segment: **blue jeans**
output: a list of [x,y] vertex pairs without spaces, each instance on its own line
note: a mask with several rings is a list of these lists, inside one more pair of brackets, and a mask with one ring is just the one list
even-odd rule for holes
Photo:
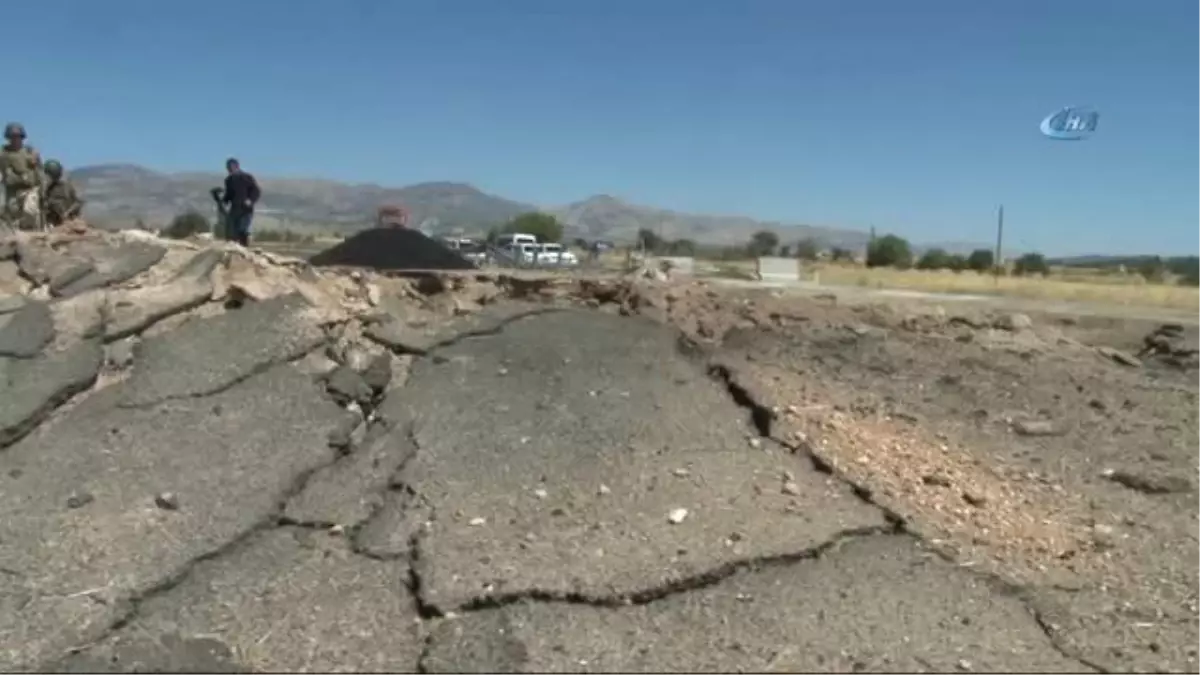
[[228,214],[226,223],[227,237],[230,240],[236,241],[244,246],[248,246],[249,235],[253,217],[253,212],[248,212],[240,213],[232,212]]

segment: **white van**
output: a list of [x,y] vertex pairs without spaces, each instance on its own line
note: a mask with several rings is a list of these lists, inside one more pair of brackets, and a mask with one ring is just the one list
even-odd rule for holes
[[496,239],[495,246],[502,249],[513,248],[520,246],[522,244],[536,244],[537,240],[535,236],[530,234],[515,233],[503,234]]

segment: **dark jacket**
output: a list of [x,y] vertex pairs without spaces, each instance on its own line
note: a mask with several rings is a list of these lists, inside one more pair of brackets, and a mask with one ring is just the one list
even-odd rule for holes
[[[229,175],[225,179],[224,195],[222,201],[229,205],[229,212],[236,214],[251,213],[261,194],[258,184],[252,174],[240,171]],[[250,200],[250,206],[246,207],[246,200]]]

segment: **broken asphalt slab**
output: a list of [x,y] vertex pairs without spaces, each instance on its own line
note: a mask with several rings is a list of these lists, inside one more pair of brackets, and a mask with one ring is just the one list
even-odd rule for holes
[[[99,638],[141,598],[172,585],[191,565],[277,518],[285,500],[300,489],[306,476],[335,458],[324,437],[342,412],[306,377],[285,364],[213,396],[172,401],[154,407],[121,408],[129,381],[94,392],[49,424],[0,453],[0,565],[6,611],[0,612],[0,670],[21,670],[60,657],[66,650]],[[171,492],[171,501],[158,498]]]
[[600,607],[583,604],[522,602],[463,615],[434,628],[422,666],[424,672],[1042,672],[1081,672],[1087,668],[1059,653],[1019,599],[999,591],[982,578],[921,549],[913,539],[899,534],[854,538],[816,558],[746,571],[709,587],[630,607]]
[[258,533],[219,558],[198,563],[186,581],[141,603],[137,617],[108,639],[49,667],[51,671],[109,672],[414,672],[423,647],[415,608],[403,584],[407,574],[403,561],[380,561],[353,554],[343,538],[301,528],[281,527]]
[[88,246],[79,245],[72,248],[71,254],[76,255],[82,253],[91,259],[92,268],[86,274],[59,286],[54,294],[61,297],[70,297],[91,290],[122,283],[149,269],[163,259],[166,253],[165,247],[142,242],[132,242],[114,246],[101,244]]
[[202,396],[217,392],[276,364],[295,360],[327,341],[326,332],[305,312],[312,307],[296,293],[259,302],[251,302],[240,308],[214,317],[189,322],[171,333],[145,339],[136,348],[136,362],[121,404],[132,407],[149,405],[165,400]]
[[[595,313],[562,311],[515,321],[494,335],[455,343],[438,350],[438,358],[417,361],[407,386],[422,395],[412,397],[413,437],[419,449],[395,480],[419,496],[432,522],[418,539],[417,565],[422,601],[442,612],[502,597],[529,594],[620,598],[651,595],[754,559],[805,554],[852,532],[890,529],[882,511],[860,500],[844,485],[784,451],[762,445],[746,414],[704,370],[679,352],[674,331],[649,321]],[[368,527],[359,541],[368,549],[387,532]]]
[[221,261],[223,255],[221,251],[209,249],[195,254],[168,280],[163,284],[111,292],[110,313],[105,328],[105,341],[113,341],[139,333],[155,323],[170,316],[198,307],[211,299],[214,289],[212,274]]
[[364,331],[365,336],[397,353],[419,355],[466,337],[487,335],[496,332],[509,323],[534,315],[557,311],[557,308],[532,303],[511,302],[483,307],[479,312],[457,317],[446,323],[431,325],[390,316],[384,320],[367,326]]
[[41,302],[28,302],[15,311],[0,318],[0,357],[6,357],[26,359],[37,356],[54,337],[54,323],[48,304]]
[[91,341],[80,344],[68,350],[30,359],[12,359],[0,358],[0,449],[10,445],[32,430],[57,407],[76,394],[87,389],[95,382],[103,360],[103,350],[97,342]]
[[284,512],[285,521],[303,524],[351,528],[365,522],[381,508],[393,476],[415,454],[416,448],[411,438],[408,423],[403,421],[409,404],[402,395],[393,392],[377,410],[382,421],[375,424],[390,427],[381,433],[370,434],[361,447],[351,449],[350,455],[316,472],[307,482],[303,491],[290,500]]

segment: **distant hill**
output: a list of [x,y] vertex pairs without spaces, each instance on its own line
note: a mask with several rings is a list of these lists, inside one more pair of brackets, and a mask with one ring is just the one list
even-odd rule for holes
[[[371,226],[378,205],[400,202],[410,210],[413,225],[435,232],[445,232],[459,228],[468,233],[483,231],[537,207],[488,194],[468,184],[452,182],[427,182],[400,188],[312,179],[258,177],[265,192],[256,221],[260,226],[311,232],[352,232]],[[708,245],[735,245],[745,243],[754,232],[766,229],[776,232],[784,245],[811,237],[827,247],[862,249],[870,237],[865,231],[756,220],[747,216],[692,214],[628,203],[610,195],[599,195],[565,206],[540,209],[555,213],[565,224],[567,237],[634,242],[639,229],[649,229],[668,239],[688,239]],[[194,209],[209,215],[215,211],[208,191],[223,182],[221,173],[164,173],[129,164],[107,164],[77,168],[71,174],[88,202],[86,210],[88,220],[102,227],[129,227],[140,221],[152,227],[163,226],[183,210]],[[956,244],[942,247],[970,250],[970,244]]]
[[[368,184],[355,185],[316,179],[280,179],[258,176],[264,192],[258,220],[261,224],[299,230],[350,232],[368,227],[373,221],[377,207],[387,203],[403,203],[410,211],[413,223],[436,231],[501,223],[534,207],[487,194],[469,185],[449,182],[423,183],[400,188],[390,188]],[[177,214],[188,209],[196,209],[206,214],[216,212],[208,191],[223,183],[223,175],[215,173],[160,173],[137,166],[112,164],[86,167],[74,170],[71,174],[87,201],[87,214],[90,221],[113,227],[132,225],[139,219],[153,226],[167,223]]]

